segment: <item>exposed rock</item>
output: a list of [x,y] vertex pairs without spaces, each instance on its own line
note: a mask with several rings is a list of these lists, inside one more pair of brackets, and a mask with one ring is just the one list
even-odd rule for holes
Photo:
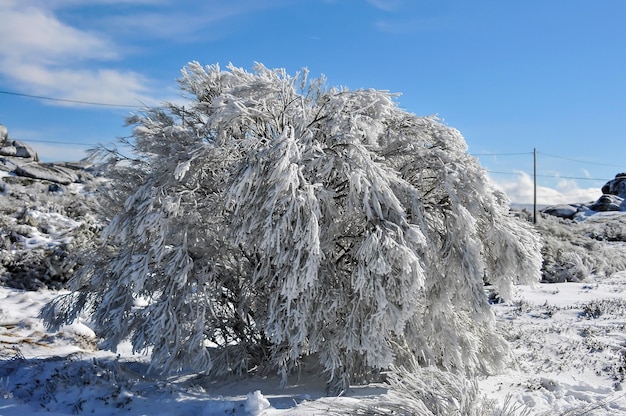
[[35,150],[30,146],[22,142],[15,140],[9,140],[7,139],[4,143],[2,147],[0,147],[0,156],[18,157],[19,158],[26,159],[38,162],[39,158]]
[[60,194],[64,193],[64,188],[60,185],[57,183],[53,183],[48,186],[48,192],[51,193],[55,193]]
[[542,212],[549,215],[563,218],[576,220],[586,217],[594,212],[618,211],[622,211],[626,212],[626,172],[616,174],[615,179],[607,182],[602,188],[603,195],[596,201],[592,203],[578,204],[566,204],[547,207]]
[[62,163],[40,163],[37,152],[28,144],[8,138],[8,130],[4,125],[0,124],[0,171],[10,172],[19,177],[48,181],[57,184],[67,185],[77,182],[82,182],[91,175],[85,171],[87,166],[79,162],[77,163],[66,162]]
[[7,127],[1,124],[0,125],[0,146],[4,146],[4,145],[8,138],[8,131]]
[[7,172],[13,172],[18,165],[18,163],[11,157],[0,157],[0,170]]
[[626,172],[622,173],[618,173],[613,180],[608,181],[602,188],[603,194],[615,195],[622,198],[626,198]]
[[571,205],[563,204],[561,205],[551,206],[541,211],[546,214],[562,218],[573,219],[576,214],[578,213],[579,209]]
[[592,205],[589,208],[594,211],[600,212],[611,211],[620,211],[622,203],[624,202],[624,198],[616,195],[608,194],[604,194]]
[[78,175],[72,170],[52,164],[28,163],[16,167],[14,171],[16,175],[23,176],[35,179],[45,180],[56,183],[67,185],[79,181]]

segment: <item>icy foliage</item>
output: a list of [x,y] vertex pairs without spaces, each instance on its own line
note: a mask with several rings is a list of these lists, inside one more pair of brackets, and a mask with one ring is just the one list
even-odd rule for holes
[[62,288],[83,262],[79,251],[93,246],[102,223],[94,213],[95,200],[86,190],[87,184],[64,187],[49,182],[11,176],[3,176],[0,184],[2,191],[0,198],[0,282],[5,285],[21,289],[34,290],[44,288]]
[[[478,386],[474,382],[449,372],[444,372],[432,367],[421,368],[414,362],[409,368],[393,368],[387,374],[386,384],[388,388],[387,394],[368,400],[363,400],[358,407],[346,410],[344,414],[348,415],[422,415],[426,416],[447,415],[483,415],[488,414],[483,407],[483,403],[479,395]],[[332,413],[341,414],[338,410]]]
[[577,282],[582,281],[592,275],[603,277],[609,277],[613,274],[626,269],[626,251],[623,244],[615,244],[621,242],[626,242],[626,213],[620,212],[613,213],[597,213],[578,221],[558,218],[550,215],[543,215],[537,223],[536,228],[542,237],[543,273],[542,279],[546,282]]
[[73,280],[74,293],[58,298],[43,311],[51,327],[74,320],[84,310],[92,316],[96,331],[112,350],[124,339],[130,339],[136,352],[150,350],[154,369],[206,371],[214,376],[251,371],[278,371],[284,379],[307,362],[327,375],[331,393],[342,393],[350,381],[363,382],[383,369],[416,361],[464,374],[498,369],[506,352],[506,343],[494,330],[494,319],[483,288],[486,280],[505,298],[514,284],[536,282],[540,275],[539,239],[526,222],[510,217],[505,196],[491,186],[477,160],[468,154],[462,134],[433,118],[416,116],[398,108],[393,95],[382,91],[327,88],[323,79],[308,81],[306,70],[294,76],[258,65],[252,73],[230,66],[226,70],[189,63],[179,83],[191,99],[184,106],[169,104],[167,111],[155,107],[128,120],[136,126],[131,142],[138,159],[124,159],[115,151],[104,152],[109,164],[107,175],[115,179],[104,205],[113,217],[103,233],[101,246],[88,256],[91,261]]

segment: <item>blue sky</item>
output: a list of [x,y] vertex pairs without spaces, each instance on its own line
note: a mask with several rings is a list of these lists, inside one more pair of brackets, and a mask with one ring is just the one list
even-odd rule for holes
[[134,108],[92,106],[23,97],[14,93],[73,100],[126,105],[155,105],[180,98],[176,81],[184,64],[192,60],[224,67],[229,63],[251,70],[255,61],[268,67],[285,68],[291,73],[307,66],[313,78],[325,74],[330,85],[387,90],[403,94],[398,99],[399,106],[418,115],[438,115],[447,124],[460,130],[469,145],[469,152],[478,156],[493,178],[516,203],[532,201],[533,148],[538,150],[539,204],[596,200],[605,181],[626,170],[626,15],[626,3],[622,0],[528,0],[521,2],[494,0],[203,0],[0,0],[0,122],[8,127],[10,137],[32,144],[44,160],[76,160],[90,144],[111,142],[130,133],[123,120]]

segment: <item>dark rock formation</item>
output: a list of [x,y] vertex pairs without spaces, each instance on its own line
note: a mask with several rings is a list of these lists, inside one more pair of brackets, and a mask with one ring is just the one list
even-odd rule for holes
[[560,204],[562,205],[557,205],[548,207],[542,210],[543,213],[554,216],[562,218],[573,219],[575,215],[579,212],[578,208],[572,205],[564,204]]
[[618,196],[626,200],[626,172],[623,173],[618,173],[615,177],[615,179],[611,180],[605,184],[602,188],[603,194],[613,195]]
[[592,205],[589,208],[594,211],[598,212],[615,211],[621,211],[621,206],[624,200],[622,197],[614,195],[608,194],[604,194]]
[[583,215],[593,214],[593,212],[622,211],[626,211],[626,172],[622,173],[618,173],[613,180],[608,181],[602,188],[603,195],[596,202],[585,204],[566,204],[551,206],[542,210],[542,213],[562,218],[575,219],[578,214]]
[[22,142],[16,140],[12,140],[6,139],[2,147],[0,147],[0,156],[17,157],[25,160],[34,161],[39,161],[39,158],[35,150],[30,146]]

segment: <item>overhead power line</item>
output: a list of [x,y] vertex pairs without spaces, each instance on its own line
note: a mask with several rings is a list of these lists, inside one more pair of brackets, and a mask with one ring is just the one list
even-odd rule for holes
[[478,156],[476,157],[485,156],[512,156],[527,155],[531,155],[534,153],[532,152],[518,152],[516,153],[471,153],[472,156]]
[[488,173],[500,174],[507,175],[520,175],[524,173],[528,175],[528,173],[523,171],[514,171],[516,172],[508,171],[497,171],[486,169]]
[[[540,192],[538,194],[538,198],[543,199],[557,198],[568,197],[577,197],[582,195],[579,193],[573,193],[563,194],[559,193],[558,195],[546,195]],[[510,194],[506,193],[509,198],[528,198],[533,197],[533,193],[523,194]]]
[[571,158],[540,152],[540,155],[548,156],[551,157],[570,161],[580,163],[593,165],[597,165],[611,167],[618,167],[623,169],[626,167],[625,165],[621,165],[609,164],[602,162],[594,162]]
[[108,107],[127,108],[145,108],[145,106],[137,105],[118,104],[97,102],[66,99],[43,96],[33,95],[14,92],[8,91],[4,91],[0,90],[0,94],[10,95],[29,98],[60,102],[79,104],[85,105],[100,106]]
[[[44,140],[30,139],[28,140],[23,140],[21,141],[27,142],[41,143],[58,144],[67,145],[86,146],[98,146],[98,144],[94,143],[80,143],[63,141],[49,140]],[[12,137],[12,140],[16,140],[20,141],[19,139],[13,139]]]
[[609,181],[610,179],[603,178],[599,178],[579,177],[567,176],[555,175],[551,175],[539,174],[536,176],[540,177],[544,177],[560,179],[571,179],[580,180],[601,181]]
[[[626,165],[611,164],[609,163],[588,161],[580,159],[565,157],[537,151],[537,155],[544,156],[585,164],[609,167],[615,167],[623,169],[626,169]],[[534,152],[515,152],[513,153],[471,153],[472,156],[480,157],[483,156],[509,156],[532,155]],[[578,177],[573,179],[579,179]]]
[[[578,177],[568,176],[554,175],[536,174],[537,177],[551,178],[560,179],[572,179],[581,180],[602,181],[608,181],[611,179],[601,178]],[[487,170],[487,172],[496,174],[515,175],[520,175],[524,173],[529,176],[533,176],[523,171],[512,172],[502,171],[497,171]]]

